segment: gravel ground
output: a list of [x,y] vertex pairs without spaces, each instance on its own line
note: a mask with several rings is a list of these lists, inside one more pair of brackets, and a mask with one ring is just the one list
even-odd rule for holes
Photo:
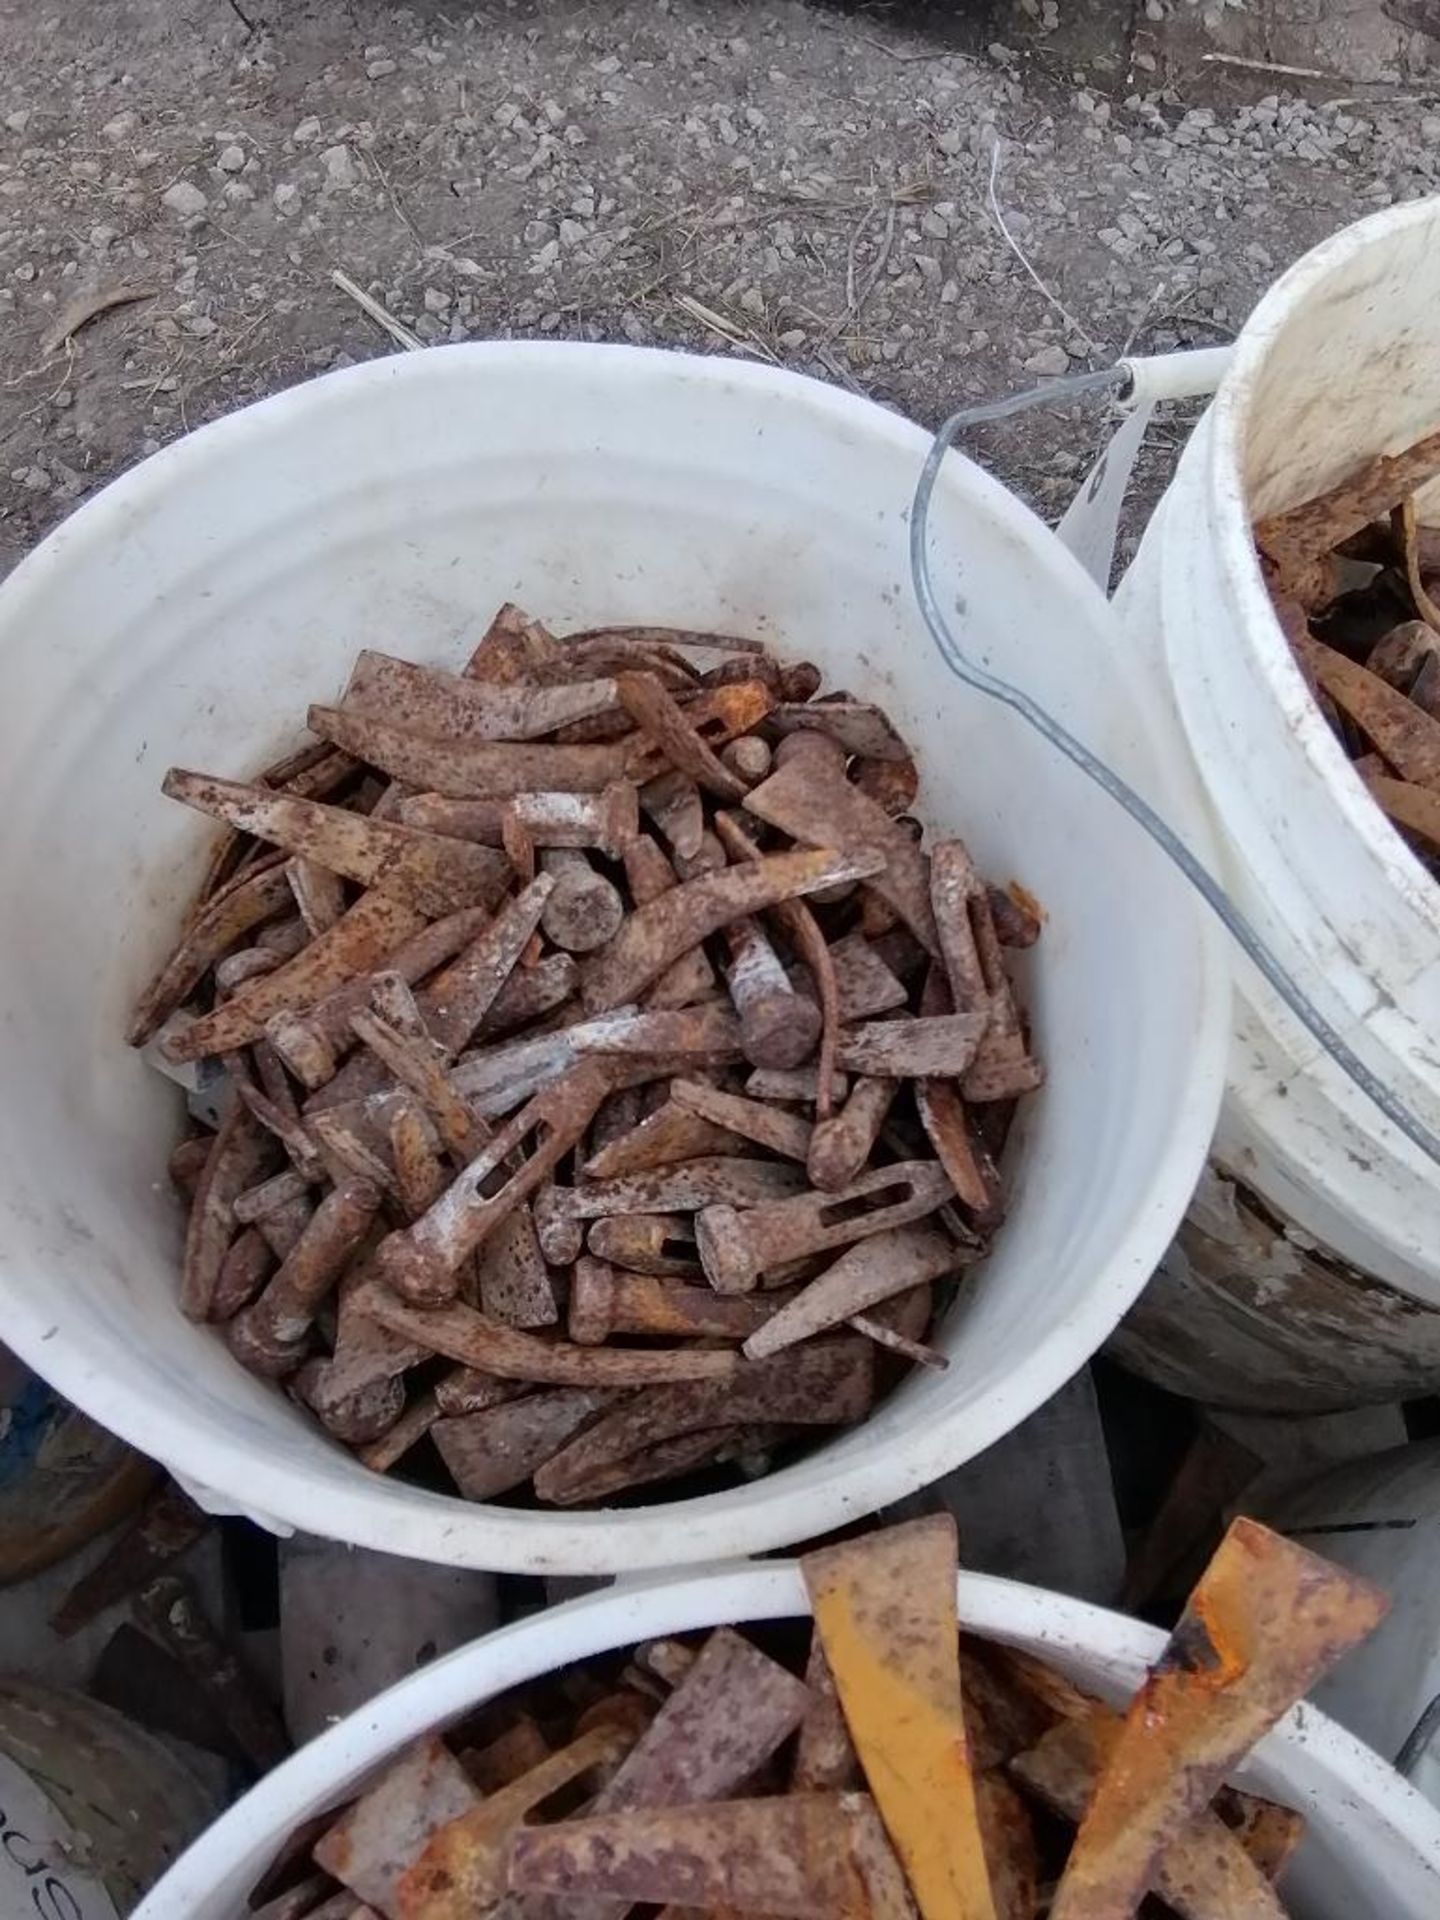
[[[120,0],[47,12],[42,0],[0,0],[0,572],[96,485],[190,426],[317,372],[394,348],[329,276],[341,268],[426,343],[490,337],[617,339],[757,355],[856,388],[932,424],[953,405],[1137,351],[1226,340],[1279,268],[1330,230],[1377,207],[1434,190],[1440,159],[1440,105],[1395,82],[1308,104],[1245,74],[1249,100],[1217,96],[1214,68],[1170,75],[1147,47],[1185,0],[1143,0],[1138,37],[1115,56],[1115,7],[1077,47],[1078,8],[1036,0],[953,19],[953,8],[863,14],[739,0],[644,0],[390,7],[363,0]],[[1064,502],[1101,429],[1094,416],[1040,419],[992,440],[984,457],[1047,512]],[[1160,484],[1179,433],[1157,433],[1145,484]],[[968,46],[949,48],[930,34],[936,16]]]

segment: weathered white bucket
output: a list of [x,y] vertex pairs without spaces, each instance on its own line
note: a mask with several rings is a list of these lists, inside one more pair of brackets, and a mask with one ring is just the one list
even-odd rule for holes
[[1381,1628],[1316,1689],[1315,1701],[1384,1756],[1404,1759],[1411,1781],[1440,1808],[1440,1707],[1440,1630],[1440,1440],[1431,1439],[1343,1465],[1285,1496],[1267,1517],[1291,1537],[1377,1581],[1391,1597],[1392,1608]]
[[[1167,1244],[1203,1163],[1218,1099],[1228,998],[1219,940],[1189,891],[1120,811],[1011,717],[946,678],[911,606],[905,516],[928,439],[889,412],[818,384],[750,364],[590,346],[486,345],[401,356],[330,376],[232,416],[153,457],[79,511],[0,587],[0,890],[7,921],[0,971],[0,1286],[6,1338],[75,1402],[183,1475],[210,1505],[377,1549],[463,1565],[572,1572],[642,1569],[785,1545],[899,1497],[981,1451],[1047,1399],[1109,1335]],[[630,619],[749,631],[819,663],[830,684],[882,699],[920,753],[927,819],[965,834],[987,872],[1026,881],[1049,917],[1023,986],[1050,1081],[1029,1107],[1015,1152],[1012,1220],[943,1331],[950,1371],[913,1379],[865,1425],[783,1472],[734,1492],[615,1513],[548,1513],[472,1505],[371,1474],[174,1307],[180,1218],[162,1171],[176,1123],[172,1094],[119,1042],[127,1005],[170,941],[208,844],[204,827],[158,792],[167,764],[242,771],[284,747],[308,702],[334,694],[360,646],[455,663],[507,597],[559,626]],[[1075,562],[1027,510],[973,465],[951,462],[935,499],[934,535],[942,586],[975,649],[1043,693],[1093,745],[1186,815],[1127,687],[1113,614]]]
[[[803,1615],[809,1610],[799,1570],[790,1562],[716,1569],[680,1580],[623,1586],[549,1610],[456,1652],[384,1693],[305,1747],[239,1801],[188,1851],[138,1908],[132,1920],[238,1920],[250,1888],[297,1824],[347,1798],[358,1782],[411,1741],[526,1680],[654,1635]],[[1258,1746],[1237,1780],[1306,1814],[1308,1833],[1284,1880],[1285,1899],[1296,1920],[1433,1920],[1440,1907],[1440,1815],[1367,1747],[1304,1704]],[[1050,1659],[1079,1683],[1117,1700],[1129,1696],[1165,1641],[1160,1630],[1071,1598],[987,1576],[963,1575],[958,1586],[960,1616],[967,1629]]]
[[[1195,432],[1116,601],[1130,638],[1168,683],[1221,839],[1221,872],[1230,893],[1303,989],[1371,1068],[1435,1131],[1440,1119],[1440,892],[1368,794],[1306,689],[1264,590],[1249,528],[1254,518],[1319,493],[1372,454],[1404,448],[1440,424],[1440,199],[1394,208],[1347,229],[1303,258],[1265,296],[1243,330],[1215,399]],[[1353,1404],[1425,1391],[1440,1375],[1440,1175],[1318,1048],[1238,955],[1235,1031],[1214,1159],[1221,1184],[1187,1225],[1119,1346],[1124,1357],[1166,1385],[1267,1411]]]

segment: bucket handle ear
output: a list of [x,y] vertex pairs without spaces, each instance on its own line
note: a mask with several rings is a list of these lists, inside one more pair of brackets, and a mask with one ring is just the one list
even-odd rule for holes
[[1055,530],[1059,538],[1105,593],[1109,590],[1120,513],[1138,452],[1157,402],[1214,393],[1234,351],[1227,347],[1121,359],[1118,366],[1128,379],[1117,397],[1125,416],[1100,454]]

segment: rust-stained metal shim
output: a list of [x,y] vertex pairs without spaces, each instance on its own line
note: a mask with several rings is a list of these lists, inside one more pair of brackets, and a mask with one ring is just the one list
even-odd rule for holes
[[441,739],[477,741],[521,741],[539,738],[571,722],[613,710],[618,703],[616,682],[608,677],[545,687],[524,682],[498,683],[451,675],[366,648],[359,654],[340,704],[345,710],[374,715],[405,728]]
[[523,1204],[489,1237],[478,1257],[479,1304],[489,1318],[523,1330],[556,1324],[559,1314],[552,1281],[537,1238],[531,1206]]
[[1160,1853],[1172,1834],[1206,1807],[1227,1773],[1290,1706],[1383,1618],[1388,1602],[1374,1585],[1243,1517],[1233,1523],[1195,1588],[1165,1650],[1135,1697],[1083,1821],[1052,1907],[1053,1920],[1128,1920],[1152,1879]]
[[438,916],[479,905],[494,905],[510,877],[510,862],[490,848],[355,814],[344,809],[179,769],[171,769],[161,786],[167,796],[255,834],[320,867],[409,903],[427,915]]
[[744,796],[744,808],[810,846],[840,848],[855,856],[877,855],[879,863],[867,873],[846,874],[844,878],[862,878],[898,913],[930,953],[938,952],[938,940],[929,898],[928,859],[913,840],[884,810],[845,779],[843,768],[821,767],[807,757],[790,760]]
[[1374,744],[1405,780],[1430,791],[1440,791],[1440,722],[1362,665],[1307,636],[1296,643],[1296,654],[1322,688]]
[[794,1353],[759,1362],[742,1362],[729,1379],[664,1387],[636,1397],[607,1416],[552,1459],[535,1479],[540,1497],[563,1504],[586,1497],[595,1472],[687,1434],[762,1422],[801,1426],[850,1425],[865,1416],[874,1393],[871,1348],[861,1339],[846,1337],[811,1343]]
[[544,874],[530,883],[439,973],[420,992],[418,1003],[428,1031],[439,1046],[452,1058],[466,1046],[510,978],[539,922],[555,883]]
[[672,1806],[719,1798],[738,1788],[768,1761],[800,1723],[810,1698],[802,1682],[734,1631],[723,1626],[710,1634],[696,1659],[642,1737],[593,1804],[595,1813],[645,1807]]
[[213,900],[189,923],[177,947],[140,997],[126,1030],[126,1043],[139,1048],[151,1039],[171,1013],[185,1001],[212,964],[250,930],[283,910],[291,897],[287,872],[282,864],[258,872]]
[[335,1823],[312,1850],[315,1861],[350,1890],[388,1915],[394,1912],[401,1879],[435,1832],[479,1803],[481,1796],[440,1739],[430,1736],[409,1749]]
[[812,1129],[808,1122],[769,1103],[723,1092],[702,1082],[687,1079],[671,1082],[671,1102],[715,1126],[764,1146],[786,1158],[803,1163],[807,1157]]
[[413,906],[373,890],[361,896],[338,923],[277,970],[255,980],[222,1007],[194,1022],[167,1047],[173,1059],[185,1061],[238,1048],[263,1037],[268,1019],[278,1011],[306,1011],[359,974],[375,972],[395,950],[420,930],[424,918]]
[[314,732],[356,753],[391,776],[419,789],[457,798],[509,798],[518,793],[541,790],[598,792],[625,775],[628,754],[623,744],[566,746],[507,743],[442,741],[401,728],[377,717],[312,705],[306,721]]
[[616,1395],[610,1390],[561,1386],[471,1413],[439,1419],[431,1430],[437,1448],[464,1498],[478,1501],[491,1499],[522,1485],[584,1427],[613,1404]]
[[691,1109],[675,1098],[674,1087],[687,1083],[674,1082],[670,1099],[640,1122],[597,1148],[582,1165],[586,1178],[610,1178],[710,1155],[740,1150],[737,1135],[702,1117],[699,1109]]
[[858,1754],[924,1920],[996,1920],[961,1701],[956,1604],[957,1551],[954,1522],[939,1514],[801,1557],[801,1565],[820,1637]]
[[[1203,1810],[1187,1825],[1182,1824],[1161,1844],[1149,1888],[1185,1920],[1284,1920],[1285,1910],[1267,1879],[1217,1815]],[[1067,1720],[1050,1729],[1032,1749],[1013,1758],[1012,1775],[1060,1816],[1077,1824],[1083,1819],[1099,1777],[1113,1754],[1123,1723],[1120,1715],[1098,1705],[1082,1718]]]
[[928,1076],[952,1078],[962,1075],[974,1059],[987,1023],[986,1013],[959,1013],[932,1017],[869,1022],[843,1031],[836,1048],[836,1062],[843,1070],[873,1076],[887,1075],[898,1078]]
[[526,1815],[562,1788],[617,1761],[634,1743],[637,1729],[613,1719],[585,1730],[567,1746],[543,1759],[524,1775],[489,1794],[482,1802],[435,1832],[400,1881],[395,1911],[398,1920],[473,1920],[500,1901],[506,1891],[505,1868],[508,1845]]
[[853,1832],[846,1802],[862,1796],[795,1794],[780,1798],[720,1801],[709,1805],[651,1803],[619,1814],[590,1812],[580,1818],[518,1831],[510,1855],[509,1884],[515,1892],[555,1894],[554,1914],[621,1915],[637,1902],[747,1915],[793,1916],[795,1920],[869,1920],[874,1911],[853,1856]]
[[866,854],[854,859],[822,852],[771,855],[749,864],[704,874],[673,889],[633,913],[619,933],[584,969],[582,991],[587,1009],[594,1014],[622,1004],[657,977],[673,961],[730,920],[844,880],[877,874],[884,861]]
[[894,1295],[954,1271],[959,1262],[959,1253],[947,1234],[924,1224],[914,1224],[871,1236],[848,1249],[831,1267],[803,1288],[745,1340],[745,1357],[757,1360],[824,1331]]
[[791,1791],[847,1791],[860,1785],[863,1776],[820,1637],[813,1634],[804,1679],[811,1698],[798,1732],[790,1783]]
[[60,1637],[66,1639],[145,1583],[188,1550],[216,1523],[173,1482],[167,1480],[146,1502],[135,1519],[112,1542],[101,1558],[75,1583],[50,1617],[50,1627]]
[[1327,492],[1282,512],[1261,518],[1255,524],[1255,537],[1260,549],[1285,571],[1296,570],[1324,555],[1405,500],[1440,469],[1440,435],[1439,431],[1396,453],[1375,455]]

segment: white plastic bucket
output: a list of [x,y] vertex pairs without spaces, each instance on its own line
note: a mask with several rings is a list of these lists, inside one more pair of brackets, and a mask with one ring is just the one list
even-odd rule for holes
[[1316,1702],[1383,1755],[1396,1759],[1419,1729],[1407,1764],[1411,1782],[1440,1808],[1440,1724],[1428,1719],[1429,1736],[1421,1723],[1440,1694],[1440,1611],[1435,1603],[1440,1584],[1440,1440],[1431,1439],[1346,1464],[1287,1494],[1268,1517],[1291,1537],[1377,1581],[1392,1598],[1392,1608],[1379,1630],[1316,1689]]
[[[397,1685],[304,1748],[239,1801],[188,1851],[136,1910],[133,1920],[238,1920],[250,1888],[297,1824],[345,1800],[359,1782],[408,1743],[538,1674],[657,1635],[800,1615],[810,1610],[797,1566],[780,1562],[707,1571],[682,1580],[618,1588],[555,1608],[471,1645]],[[1309,1706],[1301,1705],[1261,1743],[1237,1780],[1306,1814],[1308,1835],[1284,1878],[1285,1899],[1296,1920],[1433,1920],[1440,1907],[1440,1815],[1372,1752]],[[962,1574],[958,1588],[960,1617],[968,1630],[1050,1659],[1078,1682],[1116,1700],[1129,1696],[1165,1641],[1160,1630],[1056,1593],[984,1576]]]
[[[404,355],[324,378],[221,421],[155,456],[81,509],[0,587],[0,893],[8,908],[0,987],[0,1285],[7,1339],[76,1402],[196,1484],[207,1504],[378,1549],[463,1565],[562,1572],[636,1570],[782,1546],[880,1506],[972,1457],[1042,1404],[1101,1344],[1139,1291],[1179,1219],[1205,1155],[1218,1098],[1227,999],[1223,955],[1201,907],[1127,818],[1016,720],[946,678],[911,606],[905,516],[928,438],[887,411],[821,385],[751,364],[590,346],[484,345]],[[547,1513],[473,1505],[372,1474],[175,1308],[180,1215],[163,1179],[174,1097],[119,1041],[128,1004],[171,940],[205,854],[206,830],[158,791],[169,763],[240,772],[285,747],[307,702],[333,694],[363,645],[455,663],[507,597],[557,626],[631,619],[747,631],[819,663],[829,684],[881,699],[920,753],[928,821],[964,833],[987,873],[1024,879],[1048,914],[1023,985],[1050,1080],[1028,1107],[1013,1156],[1013,1217],[942,1331],[951,1369],[910,1379],[871,1421],[782,1472],[733,1492],[615,1513]],[[943,591],[974,648],[1034,686],[1099,750],[1163,793],[1165,761],[1128,698],[1112,613],[1078,566],[1031,514],[977,468],[955,460],[936,496],[933,530]]]
[[[1219,831],[1224,883],[1272,950],[1367,1064],[1435,1131],[1440,1123],[1440,892],[1371,798],[1308,692],[1266,596],[1251,537],[1252,519],[1323,491],[1372,454],[1405,448],[1440,422],[1440,199],[1378,213],[1315,249],[1279,280],[1245,324],[1216,397],[1191,439],[1116,601],[1130,637],[1167,681]],[[1440,1371],[1440,1194],[1438,1170],[1379,1114],[1238,957],[1235,1034],[1215,1151],[1216,1167],[1258,1196],[1279,1226],[1273,1259],[1242,1235],[1227,1255],[1181,1234],[1180,1252],[1145,1305],[1146,1334],[1126,1333],[1125,1357],[1179,1385],[1167,1330],[1187,1323],[1198,1286],[1231,1330],[1182,1367],[1190,1389],[1277,1405],[1346,1405],[1345,1383],[1316,1385],[1310,1363],[1338,1338],[1375,1347],[1354,1401],[1413,1393]],[[1346,1291],[1347,1268],[1382,1284]]]

